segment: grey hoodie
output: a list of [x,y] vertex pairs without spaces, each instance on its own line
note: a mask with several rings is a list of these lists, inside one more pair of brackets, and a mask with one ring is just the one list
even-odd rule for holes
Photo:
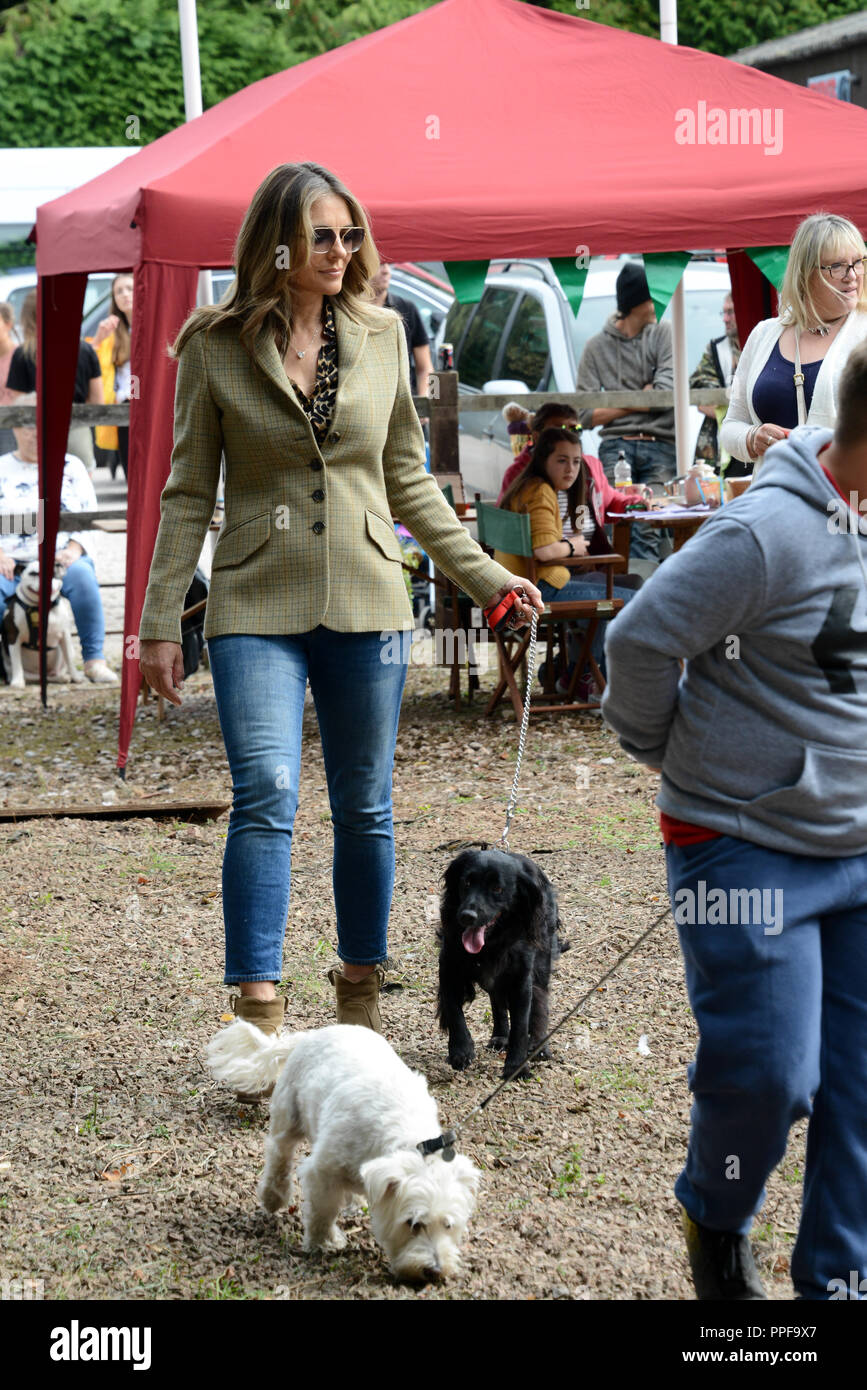
[[[649,383],[659,390],[673,388],[673,365],[671,332],[668,323],[647,324],[634,338],[625,337],[615,326],[617,315],[611,315],[601,331],[587,341],[579,363],[576,390],[641,390]],[[674,441],[675,435],[674,410],[636,411],[620,417],[600,430],[602,438],[650,432],[661,439]],[[592,426],[592,410],[579,411],[580,422],[586,429]]]
[[[609,627],[606,643],[609,682],[601,709],[625,750],[640,761],[663,769],[658,806],[669,815],[775,849],[826,858],[867,853],[867,536],[858,535],[857,520],[823,472],[816,454],[832,437],[830,430],[803,426],[769,452],[752,488],[711,518],[681,550],[665,562]],[[687,659],[682,679],[678,659]]]

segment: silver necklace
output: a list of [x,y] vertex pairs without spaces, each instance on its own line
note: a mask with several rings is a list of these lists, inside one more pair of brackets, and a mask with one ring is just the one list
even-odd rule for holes
[[807,330],[816,335],[824,337],[828,335],[831,326],[842,321],[847,316],[844,314],[835,319],[829,321],[828,324],[823,324]]
[[[312,343],[317,334],[321,332],[322,327],[321,322],[315,330],[307,344],[305,346],[304,350],[300,351],[293,347],[292,348],[299,360],[304,358]],[[291,336],[290,339],[290,346],[292,346],[291,341]]]

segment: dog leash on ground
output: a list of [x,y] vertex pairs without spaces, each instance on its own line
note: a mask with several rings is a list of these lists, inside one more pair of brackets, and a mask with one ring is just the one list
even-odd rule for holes
[[[456,1145],[459,1135],[470,1119],[480,1112],[512,1081],[517,1077],[527,1064],[541,1052],[549,1041],[589,999],[643,943],[671,912],[668,906],[663,913],[622,953],[611,967],[585,992],[574,1006],[566,1013],[511,1075],[505,1078],[452,1128],[444,1131],[434,1139],[423,1141],[416,1146],[423,1156],[442,1150],[443,1160],[449,1162],[454,1158]],[[534,609],[531,620],[531,632],[527,660],[527,680],[523,713],[519,737],[515,772],[506,812],[506,820],[500,843],[502,849],[510,851],[508,836],[512,818],[516,807],[519,777],[524,751],[529,719],[532,685],[535,668],[538,617]]]

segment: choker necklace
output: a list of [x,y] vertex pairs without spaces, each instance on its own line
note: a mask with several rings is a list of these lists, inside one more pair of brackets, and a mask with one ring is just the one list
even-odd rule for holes
[[831,326],[842,321],[847,315],[843,314],[825,324],[809,329],[810,332],[816,335],[824,337],[828,335]]

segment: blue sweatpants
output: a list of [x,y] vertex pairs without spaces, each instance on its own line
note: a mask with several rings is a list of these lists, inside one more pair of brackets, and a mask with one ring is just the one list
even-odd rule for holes
[[676,1197],[694,1220],[712,1229],[747,1233],[764,1200],[766,1178],[784,1154],[790,1126],[809,1115],[802,1213],[791,1265],[794,1287],[805,1299],[867,1298],[867,855],[832,859],[781,853],[727,835],[695,845],[667,848],[668,883],[685,963],[687,989],[701,1037],[687,1076],[694,1099],[687,1159],[675,1186]]

